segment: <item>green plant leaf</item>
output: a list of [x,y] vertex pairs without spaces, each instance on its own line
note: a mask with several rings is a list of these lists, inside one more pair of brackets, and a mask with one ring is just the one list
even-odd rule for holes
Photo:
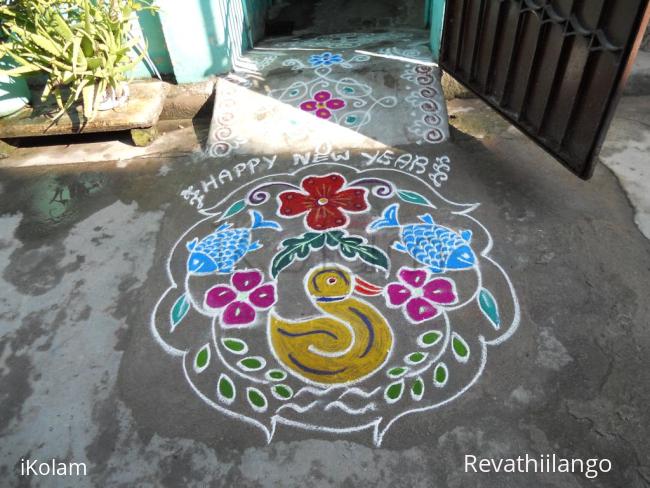
[[384,393],[384,397],[387,403],[391,404],[399,401],[402,396],[404,389],[404,381],[403,379],[390,384],[385,390]]
[[297,259],[303,260],[314,250],[321,249],[325,243],[325,235],[321,233],[306,233],[298,238],[291,238],[282,242],[283,249],[273,258],[271,268],[271,274],[273,278],[276,278],[280,272],[292,264]]
[[245,209],[247,205],[245,200],[239,200],[229,207],[227,211],[223,214],[219,220],[220,221],[224,220],[235,215],[239,213]]
[[204,371],[207,367],[209,365],[211,353],[209,344],[206,344],[199,350],[195,356],[194,363],[194,369],[196,373],[200,373]]
[[217,386],[217,395],[220,401],[226,404],[231,404],[234,400],[236,396],[236,389],[234,384],[230,378],[226,374],[221,374]]
[[388,256],[380,249],[376,247],[364,244],[365,240],[361,237],[351,236],[344,237],[343,232],[327,232],[327,239],[328,245],[333,248],[338,248],[341,253],[345,258],[350,259],[358,257],[363,261],[373,266],[388,269],[389,263]]
[[494,328],[498,330],[500,327],[500,319],[498,307],[496,300],[492,294],[486,288],[482,288],[479,294],[478,299],[480,307],[482,311],[490,321]]
[[261,413],[267,410],[268,404],[266,397],[259,389],[252,387],[247,387],[247,398],[250,405],[254,410]]
[[424,392],[425,387],[424,382],[421,377],[418,377],[413,383],[411,387],[411,396],[414,400],[419,401],[422,399]]
[[170,332],[174,332],[176,326],[180,323],[190,310],[190,304],[188,299],[185,294],[178,298],[172,307],[170,319],[171,319],[171,328]]
[[400,190],[397,193],[399,198],[405,202],[413,204],[422,205],[424,206],[436,208],[435,206],[424,197],[418,193],[412,191]]
[[339,244],[339,240],[344,237],[345,233],[341,231],[330,231],[326,233],[327,243],[329,246],[333,247],[337,247]]
[[419,336],[417,341],[419,346],[427,348],[433,346],[439,342],[443,336],[441,332],[433,330],[424,333]]
[[387,371],[387,375],[394,378],[398,378],[402,376],[408,372],[409,368],[405,367],[396,367],[392,368]]
[[284,371],[278,370],[270,370],[266,373],[265,377],[271,381],[281,381],[285,379],[286,379],[287,375]]
[[427,352],[418,352],[420,351],[408,354],[405,358],[405,361],[407,364],[416,365],[421,363],[427,358],[428,354]]
[[83,87],[82,91],[83,105],[84,117],[87,119],[91,119],[94,112],[95,106],[96,96],[97,98],[96,85],[94,84],[88,84],[87,86]]
[[441,388],[445,386],[448,380],[448,370],[447,366],[443,363],[439,363],[436,367],[433,374],[433,381],[435,386]]
[[68,25],[59,12],[55,10],[53,13],[53,18],[56,25],[55,28],[57,32],[63,39],[67,40],[71,40],[74,36],[73,32]]
[[452,340],[452,347],[454,355],[456,360],[462,363],[466,363],[469,359],[470,353],[469,347],[466,341],[457,333],[453,333]]
[[264,368],[266,364],[266,360],[259,356],[251,356],[253,357],[248,357],[241,360],[237,363],[238,367],[245,371],[258,371]]
[[242,355],[248,353],[248,348],[247,344],[243,341],[239,339],[235,338],[222,338],[221,341],[225,348],[230,352],[237,355]]
[[11,77],[18,77],[25,74],[37,72],[41,69],[39,67],[33,64],[28,64],[20,66],[7,70],[0,70],[0,74]]
[[294,392],[290,387],[286,385],[280,384],[281,385],[276,385],[272,387],[272,395],[280,400],[287,400],[293,397]]

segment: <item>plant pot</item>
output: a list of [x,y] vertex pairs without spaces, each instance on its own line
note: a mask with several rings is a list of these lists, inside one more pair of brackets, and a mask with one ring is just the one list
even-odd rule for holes
[[121,107],[127,103],[129,96],[129,85],[123,81],[120,85],[118,92],[111,87],[108,87],[102,96],[96,103],[96,109],[99,111],[106,111]]
[[[0,117],[11,115],[19,111],[30,103],[30,93],[29,88],[24,78],[20,77],[14,78],[0,73]],[[12,69],[13,65],[3,60],[0,64],[0,68],[5,69]]]

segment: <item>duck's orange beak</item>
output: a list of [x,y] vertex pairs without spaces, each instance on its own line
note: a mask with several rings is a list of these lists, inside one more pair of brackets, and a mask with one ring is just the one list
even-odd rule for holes
[[378,286],[368,282],[358,277],[355,277],[355,283],[354,290],[358,293],[365,296],[377,296],[382,292],[382,288]]

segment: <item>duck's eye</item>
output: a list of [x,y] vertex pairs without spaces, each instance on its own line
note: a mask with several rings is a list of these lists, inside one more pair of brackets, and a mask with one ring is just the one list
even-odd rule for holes
[[334,277],[331,277],[327,279],[327,284],[332,285],[336,284],[338,280]]

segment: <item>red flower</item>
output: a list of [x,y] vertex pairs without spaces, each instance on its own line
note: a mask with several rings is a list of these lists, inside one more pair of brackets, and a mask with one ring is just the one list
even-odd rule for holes
[[347,181],[339,174],[335,173],[321,177],[310,176],[304,179],[301,184],[306,193],[291,191],[284,192],[279,195],[281,206],[279,212],[281,216],[290,218],[298,216],[308,212],[306,219],[306,224],[309,228],[320,231],[345,226],[348,222],[348,218],[342,210],[349,212],[361,212],[369,208],[366,199],[366,188],[350,188],[340,191]]

